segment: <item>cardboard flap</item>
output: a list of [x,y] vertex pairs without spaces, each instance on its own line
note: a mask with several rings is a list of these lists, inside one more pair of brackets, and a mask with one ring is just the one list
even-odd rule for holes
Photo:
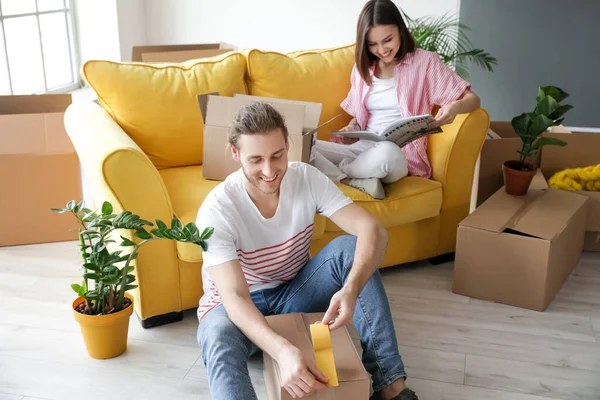
[[588,133],[579,133],[575,134],[561,133],[548,133],[543,136],[555,138],[565,141],[567,145],[563,147],[557,146],[546,146],[542,148],[541,167],[547,180],[556,172],[569,168],[585,167],[600,164],[600,134]]
[[549,189],[536,198],[530,206],[511,221],[509,228],[522,233],[548,240],[551,240],[563,230],[574,215],[588,200],[583,196],[559,190]]
[[22,95],[0,96],[0,115],[21,114],[61,113],[64,113],[73,100],[70,94],[47,94],[45,95]]
[[254,101],[263,101],[273,105],[275,103],[292,104],[304,106],[303,126],[303,130],[313,130],[318,127],[322,107],[322,103],[307,102],[283,99],[279,99],[259,96],[240,94],[235,94],[234,97],[244,99],[249,102]]
[[[270,99],[269,101],[265,100],[264,101],[272,105],[283,117],[287,128],[290,135],[296,134],[297,135],[301,135],[303,131],[304,118],[306,106],[305,104],[298,104]],[[243,106],[258,100],[256,97],[250,96],[237,96],[233,98],[230,98],[232,107],[234,108],[234,114]],[[209,112],[209,119],[210,117],[210,110]]]
[[[330,332],[333,349],[334,359],[336,367],[338,379],[341,382],[357,381],[369,378],[359,358],[351,338],[346,329],[338,329]],[[321,320],[325,313],[312,313],[310,314],[301,314],[308,334],[310,331],[310,325]]]
[[297,313],[293,314],[289,314],[269,316],[266,319],[269,325],[275,332],[284,337],[293,345],[302,351],[306,355],[310,357],[314,360],[313,348],[307,333],[305,324],[302,315]]
[[[489,129],[491,130],[501,138],[518,138],[518,136],[514,130],[512,126],[511,121],[491,121]],[[490,139],[493,140],[495,139]]]
[[588,200],[583,196],[570,192],[553,189],[549,189],[545,191],[535,191],[531,190],[524,196],[512,196],[506,193],[501,189],[459,224],[465,226],[497,232],[508,230],[547,240],[551,240],[564,229],[570,219]]

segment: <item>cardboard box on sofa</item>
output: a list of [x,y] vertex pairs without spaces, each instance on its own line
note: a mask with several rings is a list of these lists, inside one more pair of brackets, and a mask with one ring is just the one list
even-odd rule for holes
[[[570,134],[552,133],[544,134],[544,136],[555,137],[568,143],[565,147],[551,146],[547,146],[542,149],[541,168],[543,175],[546,180],[550,179],[555,173],[568,168],[577,168],[590,166],[600,164],[600,134],[588,133],[574,133]],[[588,216],[584,249],[586,251],[600,251],[600,192],[584,191],[574,191],[574,192],[588,197],[590,201],[588,208]]]
[[146,46],[134,46],[132,49],[132,61],[137,62],[155,63],[176,62],[181,62],[193,59],[200,58],[211,57],[236,50],[235,46],[225,43],[209,43],[205,44],[168,45]]
[[539,311],[545,310],[579,260],[583,248],[589,199],[577,194],[552,188],[545,190],[530,190],[526,196],[510,196],[502,188],[459,224],[453,283],[453,292],[464,295]]
[[289,161],[299,161],[310,163],[314,162],[314,153],[313,144],[315,143],[317,130],[329,122],[318,126],[322,106],[318,103],[303,102],[268,98],[245,95],[236,95],[232,97],[219,96],[215,94],[198,95],[198,100],[204,123],[203,178],[214,180],[223,180],[230,174],[240,168],[232,158],[230,151],[227,146],[229,128],[236,114],[242,106],[254,101],[264,101],[269,103],[283,115],[289,134],[289,150],[288,155]]
[[78,226],[72,217],[52,213],[49,208],[64,207],[69,200],[80,201],[82,197],[81,180],[79,161],[72,144],[64,129],[64,112],[71,103],[71,95],[24,95],[22,96],[0,96],[0,183],[2,190],[0,197],[0,219],[2,223],[0,230],[0,246],[76,240]]
[[[362,363],[347,329],[344,327],[331,332],[331,340],[339,385],[330,387],[304,398],[308,399],[333,400],[333,399],[358,400],[368,399],[370,394],[370,379]],[[311,313],[307,314],[289,314],[266,317],[268,323],[275,331],[301,350],[306,356],[315,361],[314,351],[310,336],[310,325],[322,319],[325,313]],[[281,383],[278,364],[268,354],[264,353],[264,377],[268,400],[287,400],[292,399],[286,389],[281,387]]]

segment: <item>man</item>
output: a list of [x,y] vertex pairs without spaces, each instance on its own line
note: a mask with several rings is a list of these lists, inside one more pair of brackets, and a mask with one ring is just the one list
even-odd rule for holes
[[[398,349],[388,301],[378,271],[387,246],[387,232],[370,214],[347,198],[329,178],[308,164],[288,161],[288,132],[282,117],[273,107],[265,103],[256,102],[241,108],[232,124],[229,139],[233,158],[240,164],[241,169],[232,174],[209,194],[198,211],[197,224],[199,228],[214,227],[214,234],[208,241],[208,251],[203,253],[203,275],[204,293],[198,309],[198,340],[208,375],[210,389],[214,399],[256,399],[247,368],[248,357],[260,349],[275,359],[280,367],[282,385],[293,398],[301,398],[325,387],[326,379],[311,361],[294,346],[271,329],[265,319],[266,315],[305,312],[325,312],[323,323],[335,330],[353,321],[360,335],[363,349],[363,364],[372,377],[376,398],[406,400],[418,398],[405,384],[406,373]],[[315,213],[326,216],[351,236],[337,237],[312,259],[309,254]]]

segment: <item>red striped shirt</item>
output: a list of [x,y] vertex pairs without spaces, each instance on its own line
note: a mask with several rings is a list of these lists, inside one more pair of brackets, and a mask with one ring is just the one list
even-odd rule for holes
[[[410,116],[431,113],[435,105],[442,106],[451,103],[459,98],[470,85],[446,65],[442,61],[437,53],[419,49],[412,53],[408,53],[396,67],[394,75],[400,111],[403,116]],[[355,118],[362,129],[366,128],[369,118],[369,113],[366,104],[366,97],[370,88],[359,74],[358,69],[354,65],[351,76],[351,89],[346,98],[341,104],[342,109]],[[429,178],[431,174],[431,168],[427,154],[428,137],[425,137],[414,141],[402,148],[407,160],[409,175],[419,176]],[[332,136],[331,141],[339,143],[343,143],[340,136]],[[374,73],[374,66],[370,71],[372,77]]]

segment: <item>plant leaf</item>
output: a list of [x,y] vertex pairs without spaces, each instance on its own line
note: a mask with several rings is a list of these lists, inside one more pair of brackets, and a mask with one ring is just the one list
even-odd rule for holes
[[83,268],[85,268],[92,271],[99,272],[101,268],[97,264],[93,263],[85,263],[84,265],[83,263]]
[[530,116],[526,113],[522,113],[521,115],[517,116],[512,119],[511,124],[516,133],[520,136],[528,134],[530,123],[531,125],[531,120]]
[[135,236],[142,239],[147,240],[147,239],[151,239],[154,237],[149,233],[141,228],[133,235]]
[[51,211],[59,214],[65,213],[69,211],[68,209],[51,208]]
[[76,205],[76,204],[75,200],[72,200],[68,202],[66,207],[68,211],[73,211]]
[[113,210],[113,208],[110,202],[106,201],[105,201],[102,206],[102,213],[103,215],[107,215],[112,214]]
[[172,219],[171,228],[174,229],[180,230],[182,229],[182,225],[180,220],[175,217]]
[[[566,105],[568,104],[564,105],[561,105],[556,108],[549,116],[550,119],[555,120],[559,119],[562,116],[571,109],[574,107],[571,105]],[[562,123],[562,118],[561,121]]]
[[[136,246],[136,243],[127,238],[120,236],[122,240],[121,244],[119,245],[125,247]],[[128,256],[124,259],[126,260],[128,257]]]
[[544,96],[549,96],[551,97],[559,103],[563,101],[565,99],[570,96],[570,95],[559,88],[554,86],[543,86],[539,88],[538,89],[538,99],[537,101],[539,102],[541,98],[544,99],[540,96],[543,92]]
[[552,96],[547,96],[542,99],[542,101],[538,103],[534,111],[535,114],[540,115],[548,116],[554,112],[558,107],[558,103]]
[[126,285],[124,289],[126,291],[134,289],[138,287],[138,285]]
[[544,146],[549,145],[561,146],[562,147],[566,145],[567,143],[559,139],[550,137],[541,137],[537,140],[536,140],[532,146],[532,150],[533,149],[537,150]]
[[533,119],[528,132],[530,136],[537,136],[542,133],[546,131],[549,127],[553,125],[553,121],[545,115],[538,115]]
[[99,277],[97,273],[85,273],[82,276],[84,277],[82,278],[94,280],[96,281],[99,280]]

